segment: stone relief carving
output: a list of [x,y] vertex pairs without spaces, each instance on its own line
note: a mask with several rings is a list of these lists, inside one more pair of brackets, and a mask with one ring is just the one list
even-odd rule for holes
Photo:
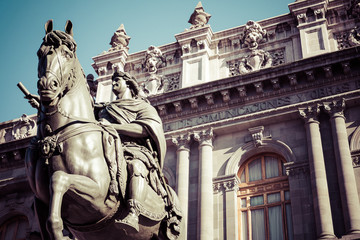
[[[268,52],[260,50],[252,51],[252,54],[248,55],[240,60],[231,61],[227,62],[229,70],[229,76],[233,76],[243,74],[252,71],[267,67],[280,65],[286,63],[285,56],[285,49],[281,48],[273,51]],[[253,58],[250,57],[253,56]]]
[[166,92],[175,90],[179,89],[180,83],[180,73],[175,73],[177,74],[173,74],[164,76],[164,82],[167,82],[167,88],[163,90]]
[[349,6],[348,7],[347,11],[350,18],[360,18],[360,0],[351,0],[351,2]]
[[348,48],[353,46],[360,45],[360,32],[358,27],[354,27],[350,32],[342,32],[334,34],[338,44],[338,49],[340,50]]
[[29,118],[26,114],[23,114],[20,119],[13,127],[11,131],[12,140],[15,140],[22,139],[35,134],[36,130],[36,123],[33,119]]
[[188,22],[193,25],[191,25],[190,29],[193,29],[205,26],[208,22],[211,16],[211,15],[205,12],[201,3],[200,1],[195,8],[195,9],[190,18]]
[[248,55],[240,61],[239,66],[239,70],[240,74],[246,74],[246,73],[258,70],[269,67],[272,65],[272,58],[269,52],[263,50],[255,49],[250,53],[252,54]]
[[113,35],[109,44],[111,45],[111,49],[110,47],[109,51],[114,51],[122,49],[127,47],[131,38],[132,37],[127,36],[123,23],[118,29],[117,29]]
[[271,55],[269,52],[259,49],[258,50],[259,44],[263,43],[267,41],[267,34],[266,30],[262,28],[259,24],[251,20],[247,22],[243,36],[242,41],[243,42],[242,47],[247,48],[252,52],[247,55],[240,60],[235,62],[228,63],[229,66],[230,76],[235,75],[244,74],[264,68],[269,67],[273,65],[274,57],[276,60],[276,65],[280,64],[284,62],[284,50],[279,50]]
[[262,28],[259,24],[251,20],[246,23],[245,28],[243,40],[243,47],[248,48],[251,50],[257,49],[259,44],[262,43],[266,42],[266,38],[267,34],[266,30]]
[[144,91],[148,96],[158,94],[164,92],[164,88],[166,87],[167,81],[163,82],[162,80],[162,76],[158,74],[157,73],[158,69],[164,65],[165,64],[165,60],[160,49],[154,46],[150,46],[147,50],[145,56],[145,69],[149,74],[148,78],[147,79],[143,84],[142,86]]

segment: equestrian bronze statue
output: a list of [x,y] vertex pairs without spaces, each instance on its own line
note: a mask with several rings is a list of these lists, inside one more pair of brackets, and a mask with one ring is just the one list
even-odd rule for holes
[[165,182],[162,170],[166,149],[165,139],[161,120],[156,111],[142,95],[135,78],[124,72],[117,71],[112,75],[113,93],[118,97],[114,102],[103,104],[95,104],[90,94],[84,73],[75,53],[77,46],[73,38],[72,23],[67,21],[64,32],[53,29],[53,23],[50,19],[45,25],[46,34],[38,52],[38,80],[37,84],[39,96],[30,94],[22,84],[18,84],[33,107],[38,108],[38,124],[37,135],[32,140],[25,157],[26,171],[31,188],[35,195],[35,208],[43,240],[77,239],[84,240],[153,239],[182,239],[186,233],[182,232],[183,226],[177,195]]

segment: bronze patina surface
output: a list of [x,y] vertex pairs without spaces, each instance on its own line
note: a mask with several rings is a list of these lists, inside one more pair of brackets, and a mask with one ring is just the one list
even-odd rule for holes
[[[185,233],[181,233],[181,214],[177,197],[174,191],[165,183],[162,170],[166,147],[161,120],[156,111],[141,94],[135,79],[128,74],[118,71],[113,74],[113,91],[118,98],[114,102],[95,106],[81,66],[76,56],[76,43],[73,38],[72,23],[67,21],[64,32],[53,29],[53,23],[50,19],[45,26],[46,34],[38,52],[39,61],[38,68],[38,96],[30,94],[21,84],[19,85],[31,104],[38,109],[38,131],[26,153],[26,169],[30,185],[35,195],[35,208],[41,228],[42,238],[56,240],[74,238],[81,240],[109,239],[181,239]],[[69,232],[68,237],[63,234],[64,228]]]

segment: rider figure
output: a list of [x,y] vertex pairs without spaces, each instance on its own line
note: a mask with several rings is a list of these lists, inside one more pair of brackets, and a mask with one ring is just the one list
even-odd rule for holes
[[120,221],[129,231],[139,232],[139,215],[141,214],[139,206],[145,200],[148,183],[159,195],[164,197],[166,193],[163,186],[159,183],[158,171],[163,167],[163,162],[166,149],[166,144],[161,120],[154,107],[151,106],[147,100],[140,97],[140,89],[135,79],[127,73],[116,71],[112,77],[112,92],[116,95],[117,99],[108,104],[99,111],[99,119],[105,119],[110,122],[119,135],[123,146],[124,156],[127,162],[128,176],[128,197],[129,213],[124,219]]

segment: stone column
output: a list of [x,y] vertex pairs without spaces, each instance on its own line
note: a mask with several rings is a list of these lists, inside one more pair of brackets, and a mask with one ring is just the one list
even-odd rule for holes
[[324,158],[323,153],[319,124],[317,117],[319,111],[319,104],[305,108],[298,109],[301,116],[305,121],[309,162],[312,191],[317,235],[318,239],[335,238],[334,234],[332,217],[330,203]]
[[345,107],[345,102],[343,98],[342,100],[324,103],[324,109],[330,114],[331,118],[330,120],[332,132],[334,148],[340,191],[342,205],[346,232],[349,234],[360,233],[360,208],[355,176],[353,167],[347,132],[346,130],[345,119],[343,111]]
[[194,133],[194,139],[199,142],[199,199],[198,201],[199,205],[198,210],[199,208],[199,239],[206,240],[213,239],[213,183],[212,179],[213,171],[212,150],[213,146],[212,144],[213,134],[212,127],[210,129]]
[[[189,154],[190,150],[189,148],[190,134],[185,134],[187,135],[182,135],[172,138],[172,142],[177,146],[177,156],[176,179],[176,191],[179,198],[180,203],[183,216],[182,221],[186,222],[184,223],[185,227],[184,232],[187,233],[188,211],[188,207],[189,185]],[[187,239],[187,237],[184,238]]]

